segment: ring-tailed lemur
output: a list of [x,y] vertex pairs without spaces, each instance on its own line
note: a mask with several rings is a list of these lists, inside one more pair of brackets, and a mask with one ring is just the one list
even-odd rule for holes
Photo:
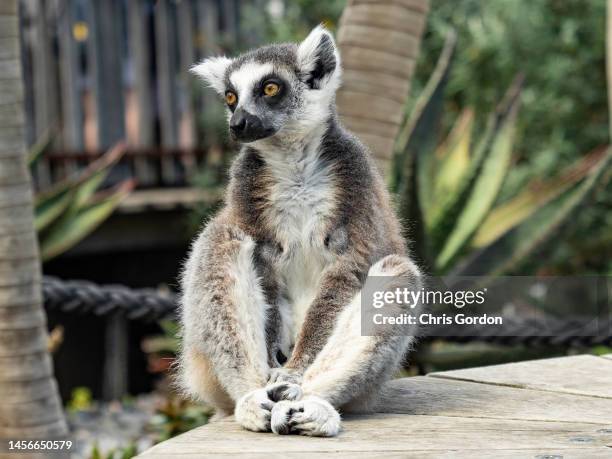
[[188,393],[214,406],[220,414],[234,412],[236,420],[246,429],[333,437],[341,430],[338,409],[358,405],[365,408],[378,386],[396,371],[413,338],[409,336],[360,336],[360,292],[367,275],[394,276],[418,290],[420,283],[420,272],[409,259],[387,191],[366,148],[337,121],[334,96],[340,83],[340,58],[331,34],[319,26],[300,44],[269,45],[234,58],[212,57],[192,69],[226,99],[231,137],[244,145],[232,167],[224,207],[206,226],[193,245],[182,279],[182,318],[183,336],[179,381]]

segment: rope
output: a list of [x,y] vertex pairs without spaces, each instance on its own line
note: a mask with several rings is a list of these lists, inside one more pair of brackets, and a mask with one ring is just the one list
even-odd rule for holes
[[117,313],[124,314],[128,319],[152,321],[172,317],[177,310],[176,295],[169,293],[161,293],[152,289],[132,289],[122,285],[109,285],[101,286],[92,282],[77,280],[66,281],[51,277],[45,276],[42,283],[45,308],[49,310],[58,310],[66,312],[84,314],[89,313],[101,316]]
[[[473,326],[442,325],[436,327],[436,337],[427,335],[426,328],[424,339],[430,340],[438,338],[457,343],[478,342],[485,342],[493,344],[508,345],[590,347],[598,345],[612,345],[612,318],[605,322],[586,321],[574,318],[562,320],[548,316],[528,319],[504,316],[502,328],[487,326]],[[43,280],[43,293],[45,307],[49,310],[58,310],[70,313],[85,314],[89,313],[101,316],[117,313],[125,315],[128,319],[152,321],[176,316],[177,308],[177,295],[169,292],[164,293],[151,289],[133,289],[120,285],[99,285],[92,282],[71,280],[67,281],[45,276]],[[542,330],[547,330],[546,336],[542,336]]]

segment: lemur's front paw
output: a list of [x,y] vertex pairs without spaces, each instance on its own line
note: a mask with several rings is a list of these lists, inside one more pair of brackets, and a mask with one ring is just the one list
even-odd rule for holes
[[271,411],[276,402],[283,400],[290,401],[298,400],[302,395],[302,388],[294,383],[282,382],[269,385],[262,389],[258,389],[248,393],[237,401],[235,411],[235,420],[242,426],[248,430],[262,432],[270,431]]
[[300,386],[294,383],[288,382],[279,382],[272,384],[268,385],[265,389],[270,400],[274,402],[287,401],[294,401],[300,399],[302,396],[302,390]]
[[274,433],[283,435],[293,433],[303,435],[329,437],[337,435],[341,427],[340,414],[325,400],[315,396],[311,396],[299,401],[283,401],[276,403],[272,410],[271,427]]
[[287,382],[299,385],[302,383],[302,374],[298,371],[280,367],[271,369],[270,376],[268,380],[268,384],[271,384],[283,382]]
[[267,389],[258,389],[246,394],[237,401],[235,409],[235,418],[238,423],[247,430],[256,431],[270,431],[270,427],[271,411],[274,405],[274,401],[269,398]]

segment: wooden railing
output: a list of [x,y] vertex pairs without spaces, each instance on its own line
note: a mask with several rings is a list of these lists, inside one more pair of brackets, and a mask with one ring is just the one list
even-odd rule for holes
[[220,107],[213,94],[203,88],[188,71],[191,64],[208,55],[229,52],[252,45],[258,39],[241,31],[239,18],[244,7],[256,0],[21,0],[21,21],[28,143],[32,145],[48,131],[54,132],[52,148],[37,165],[34,173],[36,185],[44,187],[60,179],[67,173],[83,165],[120,140],[126,140],[130,150],[123,161],[123,170],[136,177],[141,187],[183,186],[192,166],[200,165],[205,157],[208,131],[205,124],[207,110]]

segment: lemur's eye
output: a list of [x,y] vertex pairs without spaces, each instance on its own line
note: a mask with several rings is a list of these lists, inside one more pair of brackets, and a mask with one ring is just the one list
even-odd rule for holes
[[269,82],[265,84],[263,91],[265,95],[265,96],[272,97],[278,94],[280,90],[280,86],[277,83]]
[[225,94],[225,98],[226,102],[229,106],[233,106],[236,102],[237,100],[237,96],[234,92],[230,91],[227,91]]

